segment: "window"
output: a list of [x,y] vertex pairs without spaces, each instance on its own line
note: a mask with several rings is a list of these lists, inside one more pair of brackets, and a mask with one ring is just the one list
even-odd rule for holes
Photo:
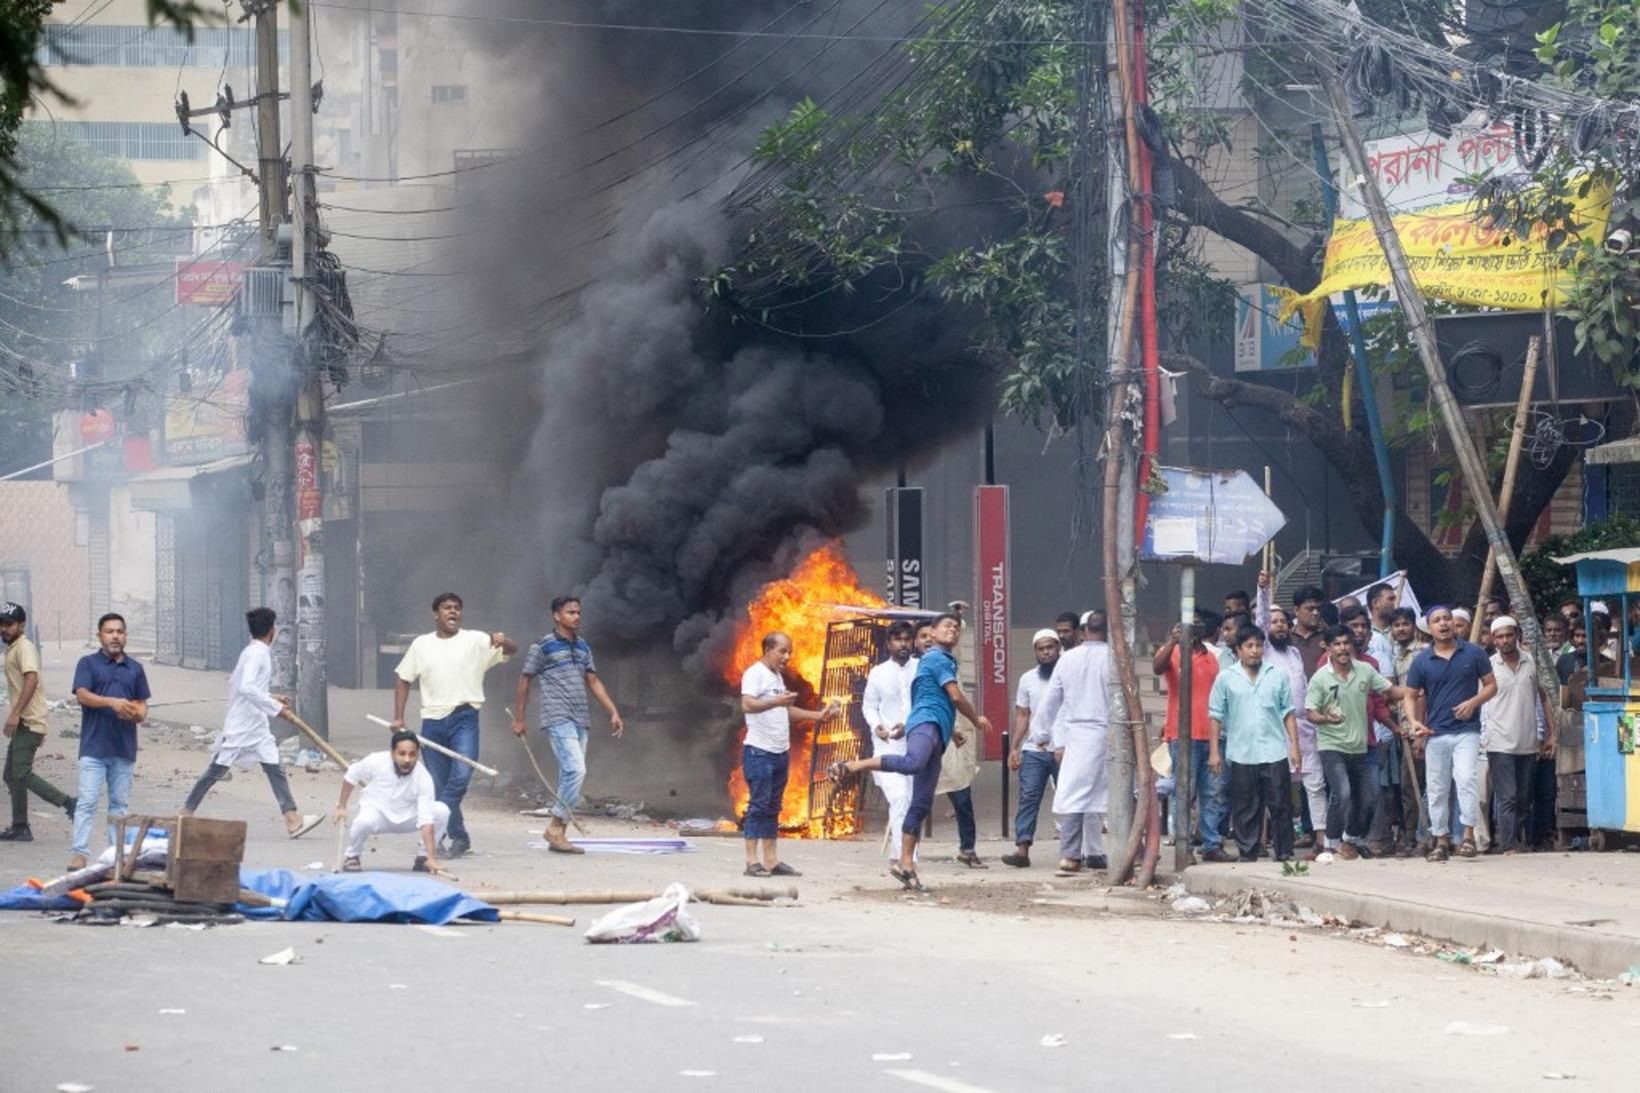
[[1640,517],[1640,464],[1629,463],[1607,465],[1607,512],[1609,516],[1621,516]]
[[432,85],[432,102],[436,104],[444,103],[453,104],[466,102],[467,85]]
[[204,141],[183,134],[176,123],[118,122],[62,122],[32,122],[28,124],[50,127],[56,133],[68,138],[80,140],[101,152],[117,158],[147,160],[195,160],[203,157]]
[[[36,57],[42,65],[146,67],[252,68],[256,64],[254,30],[246,27],[197,27],[191,44],[183,32],[173,27],[132,25],[80,25],[48,24]],[[279,48],[282,61],[287,53],[287,33],[279,32]]]

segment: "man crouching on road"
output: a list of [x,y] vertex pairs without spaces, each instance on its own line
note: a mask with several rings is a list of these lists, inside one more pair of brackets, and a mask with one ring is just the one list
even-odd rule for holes
[[360,810],[351,827],[342,867],[343,872],[359,872],[365,843],[371,835],[419,832],[423,844],[411,867],[415,872],[438,873],[437,842],[443,836],[451,814],[448,805],[436,800],[432,776],[420,762],[420,742],[415,734],[402,730],[394,732],[389,750],[373,753],[354,763],[345,773],[334,820],[339,825],[346,823],[349,803],[355,786],[360,789]]

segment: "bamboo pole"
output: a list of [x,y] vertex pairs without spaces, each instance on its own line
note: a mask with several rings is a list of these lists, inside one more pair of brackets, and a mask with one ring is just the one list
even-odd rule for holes
[[573,927],[576,921],[573,917],[550,915],[528,912],[503,910],[498,912],[499,920],[522,922],[569,927]]
[[[1529,339],[1522,380],[1512,427],[1498,503],[1500,518],[1506,522],[1511,508],[1516,472],[1522,447],[1525,421],[1529,410],[1541,346],[1540,337],[1534,336]],[[1479,644],[1484,632],[1484,606],[1490,596],[1494,582],[1495,550],[1489,547],[1472,624],[1471,641]]]
[[308,737],[311,742],[333,762],[345,771],[350,765],[347,759],[314,729],[292,710],[282,715],[287,720]]

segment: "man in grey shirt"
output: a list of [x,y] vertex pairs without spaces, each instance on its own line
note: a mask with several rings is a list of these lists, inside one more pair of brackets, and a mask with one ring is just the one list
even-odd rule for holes
[[529,649],[516,690],[512,731],[521,738],[527,730],[524,715],[532,679],[538,679],[540,694],[540,726],[549,738],[559,769],[558,801],[544,834],[550,850],[562,853],[584,853],[567,838],[567,827],[585,778],[587,745],[590,726],[589,690],[610,717],[612,736],[621,737],[625,723],[598,675],[589,644],[578,636],[582,606],[577,596],[559,596],[551,602],[555,627]]

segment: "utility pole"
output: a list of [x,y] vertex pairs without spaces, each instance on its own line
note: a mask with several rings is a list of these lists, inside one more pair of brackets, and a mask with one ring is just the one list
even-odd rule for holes
[[[295,628],[297,602],[291,513],[294,385],[290,380],[280,314],[253,319],[254,366],[266,378],[267,410],[261,441],[263,464],[263,501],[261,551],[264,604],[276,611],[280,622],[272,648],[275,690],[290,694],[296,685]],[[285,219],[287,195],[279,106],[279,55],[275,0],[240,0],[246,16],[254,22],[257,63],[257,124],[260,203],[259,266],[267,268],[279,265],[278,236]]]
[[317,207],[313,176],[313,150],[310,12],[306,3],[291,5],[289,20],[293,195],[292,283],[294,288],[295,336],[293,367],[301,385],[297,398],[294,455],[296,487],[296,527],[299,540],[298,604],[296,618],[297,706],[320,735],[328,738],[326,651],[326,586],[323,549],[323,478],[324,408],[323,369],[309,350],[315,300],[309,278],[312,253],[316,249]]
[[1390,270],[1396,295],[1425,371],[1431,399],[1439,413],[1465,485],[1485,532],[1521,631],[1533,651],[1540,684],[1551,697],[1559,698],[1559,681],[1527,587],[1492,494],[1485,468],[1457,403],[1447,383],[1434,332],[1421,292],[1417,288],[1385,199],[1367,163],[1367,155],[1333,59],[1323,55],[1317,63],[1341,137],[1345,154]]

